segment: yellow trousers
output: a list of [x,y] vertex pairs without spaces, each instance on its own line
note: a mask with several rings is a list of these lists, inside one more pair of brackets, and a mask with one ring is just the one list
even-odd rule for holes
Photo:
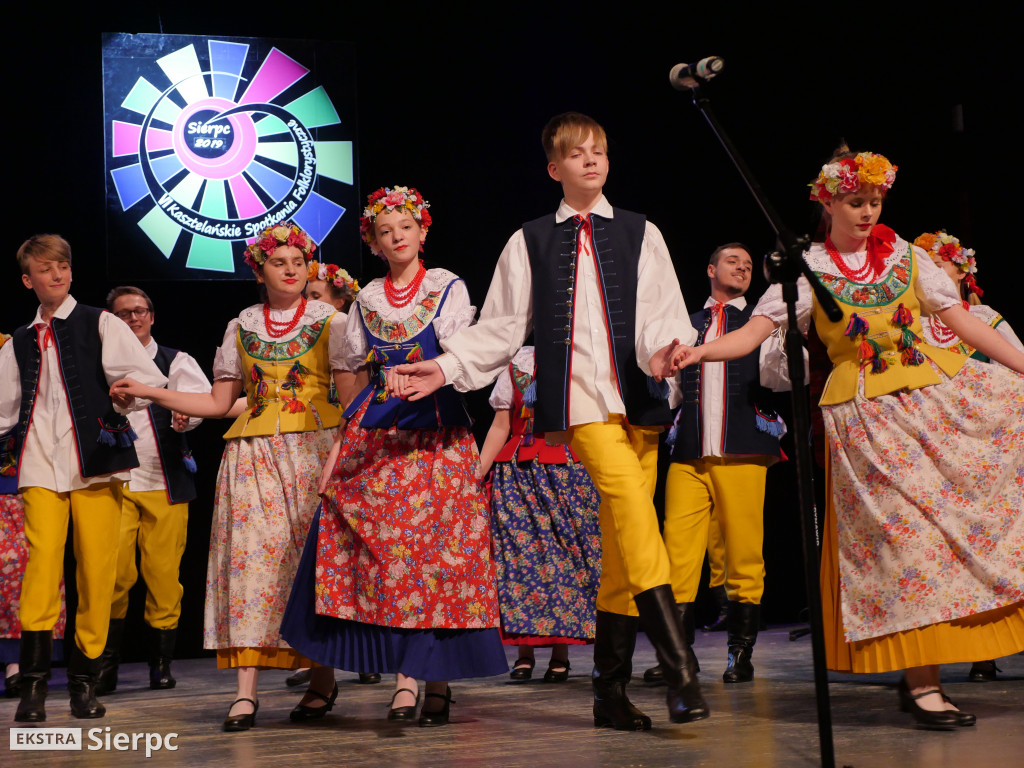
[[111,618],[122,619],[127,615],[129,591],[138,579],[139,570],[136,566],[136,548],[139,552],[140,567],[147,589],[144,618],[151,627],[162,630],[176,628],[180,614],[183,589],[179,581],[179,569],[186,542],[188,511],[188,503],[170,504],[164,490],[132,492],[126,488],[119,493],[121,501],[120,532],[117,573],[111,608]]
[[60,592],[69,515],[73,521],[73,550],[75,555],[78,604],[76,616],[75,642],[86,657],[95,658],[101,654],[106,642],[117,561],[117,544],[121,513],[114,485],[96,485],[85,489],[62,493],[36,487],[26,488],[23,492],[25,507],[25,533],[29,549],[29,557],[22,585],[20,616],[23,631],[45,631],[54,629],[60,610]]
[[636,594],[669,582],[669,561],[659,530],[653,499],[657,478],[658,436],[663,429],[656,427],[639,427],[628,424],[622,416],[612,415],[608,421],[591,423],[570,428],[568,435],[570,445],[580,458],[600,495],[599,520],[602,538],[602,575],[597,600],[597,610],[636,617],[637,611],[633,598]]
[[709,587],[715,587],[724,586],[726,573],[725,564],[725,544],[717,514],[714,507],[712,507],[708,530],[707,555],[709,566]]
[[672,463],[668,469],[664,535],[671,565],[673,592],[678,603],[693,602],[696,598],[705,551],[709,544],[709,530],[716,515],[724,544],[725,586],[730,601],[760,605],[764,583],[763,536],[763,514],[767,458],[754,457],[741,459],[708,457],[701,460]]

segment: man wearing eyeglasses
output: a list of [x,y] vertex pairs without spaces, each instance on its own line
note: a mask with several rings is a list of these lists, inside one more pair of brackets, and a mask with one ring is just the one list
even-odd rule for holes
[[[151,690],[174,688],[176,681],[170,671],[183,590],[179,580],[179,568],[186,541],[188,502],[196,497],[194,478],[196,468],[184,434],[202,422],[154,405],[129,415],[130,424],[138,436],[135,445],[140,462],[121,493],[121,522],[117,572],[107,643],[102,655],[98,694],[111,693],[117,686],[120,649],[131,588],[137,580],[136,547],[147,592],[144,617],[147,625]],[[156,343],[150,332],[156,320],[152,302],[145,292],[133,286],[117,286],[107,296],[107,308],[129,326],[168,381],[168,388],[184,392],[209,392],[212,386],[195,360],[188,354]]]

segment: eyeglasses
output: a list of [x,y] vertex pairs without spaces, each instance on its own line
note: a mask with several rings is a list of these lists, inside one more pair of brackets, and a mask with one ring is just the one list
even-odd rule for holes
[[146,316],[150,313],[150,309],[146,307],[139,307],[134,309],[115,312],[115,316],[127,322],[133,315],[138,318],[142,318]]

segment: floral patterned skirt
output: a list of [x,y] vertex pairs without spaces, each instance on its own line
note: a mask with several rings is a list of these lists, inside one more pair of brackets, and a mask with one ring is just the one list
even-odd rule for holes
[[205,614],[205,647],[218,649],[289,648],[280,636],[281,619],[295,576],[305,538],[318,503],[317,488],[319,476],[333,442],[333,429],[228,440],[225,447],[217,482],[208,565]]
[[491,508],[492,545],[495,559],[503,636],[507,644],[532,644],[592,640],[595,632],[596,600],[601,570],[601,542],[598,521],[599,496],[581,463],[546,464],[535,458],[529,462],[501,462],[495,464]]
[[830,448],[831,505],[834,512],[839,593],[846,642],[855,642],[1008,608],[1024,600],[1024,377],[1003,367],[969,360],[957,376],[935,385],[865,400],[862,393],[855,400],[822,409]]
[[337,464],[324,497],[317,548],[315,613],[378,626],[412,629],[464,629],[497,628],[499,619],[486,499],[474,476],[479,463],[476,447],[467,429],[458,426],[432,430],[368,429],[359,428],[359,413],[347,425]]
[[[20,494],[0,495],[0,663],[14,663],[18,661],[21,632],[21,625],[19,617],[21,587],[28,559],[28,547],[24,532],[24,504]],[[53,631],[53,638],[62,638],[65,630],[66,614],[64,595],[64,582],[62,577],[60,584],[60,613]],[[55,642],[54,658],[62,658],[57,653],[57,647]]]

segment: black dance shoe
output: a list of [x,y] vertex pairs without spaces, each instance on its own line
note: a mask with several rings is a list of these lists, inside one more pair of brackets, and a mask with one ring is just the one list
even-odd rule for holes
[[382,679],[380,672],[375,672],[371,673],[359,673],[358,678],[358,683],[364,685],[380,683]]
[[569,676],[570,664],[568,659],[562,660],[553,659],[549,661],[548,669],[545,672],[542,680],[546,683],[562,683],[567,681]]
[[[512,681],[521,682],[529,681],[532,677],[532,672],[535,666],[535,659],[531,658],[521,657],[515,661],[514,667],[510,673],[510,678]],[[528,666],[520,666],[520,665],[528,664]]]
[[4,696],[7,698],[20,698],[20,693],[21,675],[19,671],[9,676],[5,677],[5,685]]
[[303,685],[308,685],[311,679],[311,674],[312,670],[309,668],[301,669],[294,672],[286,678],[285,682],[288,687],[297,687]]
[[223,730],[227,732],[237,732],[246,731],[254,727],[255,723],[255,717],[259,707],[259,702],[248,698],[239,698],[232,703],[231,707],[240,702],[248,702],[252,704],[254,708],[252,712],[245,714],[231,716],[229,707],[229,714],[223,724]]
[[311,689],[307,690],[306,694],[311,695],[325,702],[322,706],[311,706],[300,704],[296,705],[289,714],[289,719],[293,722],[301,722],[313,720],[322,719],[333,707],[339,691],[336,681],[329,697]]
[[442,699],[444,703],[443,707],[439,710],[435,711],[422,711],[419,720],[420,727],[434,727],[448,725],[450,716],[450,704],[454,702],[450,687],[446,687],[446,694],[426,693],[424,699],[424,706],[427,699],[434,698]]
[[[387,717],[387,721],[396,721],[401,722],[412,721],[416,716],[416,710],[420,700],[420,694],[418,690],[414,692],[410,689],[402,688],[395,691],[393,695]],[[394,704],[396,698],[401,692],[406,692],[411,694],[415,694],[415,703],[411,705],[395,707]]]
[[959,724],[957,714],[964,714],[951,710],[936,711],[923,709],[917,704],[917,700],[932,693],[938,693],[944,696],[939,689],[929,690],[920,694],[912,694],[904,679],[900,680],[898,691],[901,711],[911,713],[919,729],[932,730],[955,730]]
[[994,660],[987,660],[973,663],[969,674],[969,680],[972,682],[994,682],[997,678],[996,673],[1001,670],[997,667]]

